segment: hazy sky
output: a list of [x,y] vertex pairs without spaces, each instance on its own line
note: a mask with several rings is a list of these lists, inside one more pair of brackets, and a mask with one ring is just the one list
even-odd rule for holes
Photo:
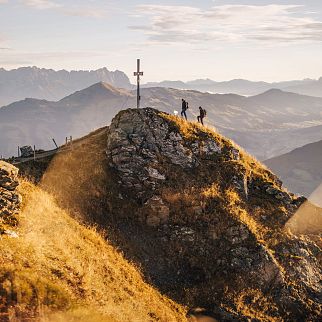
[[131,76],[136,64],[136,58],[142,58],[142,66],[145,73],[143,81],[174,80],[189,80],[199,78],[211,78],[215,80],[225,80],[235,78],[244,78],[269,81],[307,78],[317,78],[322,76],[322,0],[215,0],[171,0],[150,1],[146,0],[18,0],[0,0],[0,66],[8,69],[30,65],[58,69],[95,69],[105,66],[112,70],[116,69],[123,70]]

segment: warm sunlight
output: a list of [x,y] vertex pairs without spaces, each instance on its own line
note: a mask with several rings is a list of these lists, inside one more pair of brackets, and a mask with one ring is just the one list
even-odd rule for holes
[[322,2],[314,0],[93,0],[0,0],[0,321],[7,322],[271,322],[319,322],[322,314],[321,298],[322,198]]

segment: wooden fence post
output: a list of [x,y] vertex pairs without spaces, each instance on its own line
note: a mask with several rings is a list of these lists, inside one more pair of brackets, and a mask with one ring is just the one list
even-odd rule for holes
[[52,138],[53,141],[56,147],[56,149],[60,149],[59,148],[54,138]]

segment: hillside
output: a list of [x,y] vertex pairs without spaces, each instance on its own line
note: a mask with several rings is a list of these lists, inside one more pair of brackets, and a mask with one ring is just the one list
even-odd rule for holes
[[[59,207],[53,197],[39,188],[23,180],[17,191],[12,192],[17,183],[17,171],[2,162],[0,166],[0,212],[1,218],[0,235],[0,321],[40,321],[56,322],[61,321],[111,322],[174,321],[186,321],[185,315],[186,310],[165,297],[145,282],[137,267],[125,260],[121,253],[105,240],[110,236],[101,234],[94,229],[81,224],[70,216],[70,212]],[[20,205],[13,208],[7,207],[11,215],[3,222],[4,215],[3,202],[9,203],[8,192],[13,196],[23,195],[19,199]],[[16,211],[21,208],[20,214]]]
[[[180,110],[181,98],[185,98],[191,106],[188,112],[189,119],[195,120],[200,105],[207,109],[207,116],[206,123],[215,127],[224,135],[233,139],[244,148],[259,159],[265,159],[288,152],[297,147],[321,139],[321,131],[317,128],[322,122],[321,116],[322,98],[308,97],[276,90],[272,90],[254,97],[246,97],[235,95],[216,95],[205,93],[162,88],[150,88],[142,90],[142,106],[149,106],[172,114],[176,110]],[[57,102],[50,102],[42,100],[29,99],[11,104],[0,109],[0,154],[7,156],[16,155],[17,146],[34,145],[39,148],[50,149],[54,147],[51,139],[54,138],[59,145],[64,143],[66,136],[81,137],[95,129],[109,124],[115,114],[124,108],[136,106],[135,92],[118,89],[105,83],[99,83],[77,92]]]
[[[99,130],[76,142],[73,151],[58,154],[44,174],[39,186],[55,196],[61,207],[70,209],[73,215],[87,222],[96,223],[108,231],[110,242],[122,250],[126,257],[140,266],[145,277],[153,285],[175,301],[190,308],[201,307],[210,310],[219,321],[242,321],[253,318],[262,321],[316,321],[320,313],[319,297],[321,293],[320,249],[309,236],[296,237],[284,227],[295,228],[288,224],[303,206],[308,205],[304,198],[296,197],[282,188],[281,181],[263,166],[243,152],[231,142],[213,131],[152,109],[122,111],[114,118],[110,127]],[[297,233],[306,233],[306,227],[297,227]],[[312,210],[321,215],[322,209],[312,206]]]
[[[273,170],[283,181],[290,190],[308,197],[322,184],[322,173],[321,169],[322,159],[322,141],[313,143],[303,146],[288,153],[265,161],[265,164]],[[317,202],[322,205],[321,197],[320,195],[320,200],[316,199]]]
[[26,98],[30,98],[52,100],[59,100],[73,92],[80,90],[100,81],[110,83],[116,87],[131,88],[130,82],[127,76],[121,71],[110,71],[106,68],[102,68],[97,70],[87,71],[68,71],[64,70],[56,71],[51,69],[47,69],[34,67],[22,67],[17,69],[7,70],[0,68],[0,107]]
[[7,106],[0,109],[0,131],[1,135],[0,140],[1,153],[9,156],[15,153],[13,147],[27,145],[34,145],[47,149],[51,149],[54,147],[51,139],[54,138],[59,145],[64,144],[66,136],[73,135],[74,138],[81,137],[96,128],[104,126],[109,123],[112,117],[119,109],[114,107],[121,105],[129,99],[134,98],[134,95],[123,90],[119,90],[105,83],[99,83],[81,91],[79,91],[57,102],[49,102],[44,100],[28,99]]

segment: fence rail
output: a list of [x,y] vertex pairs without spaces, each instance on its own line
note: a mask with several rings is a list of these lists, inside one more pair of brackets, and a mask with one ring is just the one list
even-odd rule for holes
[[67,151],[71,149],[70,147],[62,147],[62,148],[46,151],[41,153],[35,154],[35,156],[24,158],[18,157],[20,158],[15,158],[11,163],[14,165],[16,165],[27,162],[32,161],[43,159],[47,157],[55,155],[55,154]]
[[66,136],[66,142],[64,146],[58,147],[57,143],[56,143],[55,139],[52,139],[56,147],[56,149],[40,152],[37,153],[35,145],[33,147],[33,155],[28,157],[21,157],[20,154],[20,148],[18,145],[18,157],[13,157],[8,159],[2,158],[2,154],[0,160],[8,161],[9,162],[14,165],[16,165],[27,162],[41,159],[72,149],[73,142],[73,138],[71,135],[68,139]]

